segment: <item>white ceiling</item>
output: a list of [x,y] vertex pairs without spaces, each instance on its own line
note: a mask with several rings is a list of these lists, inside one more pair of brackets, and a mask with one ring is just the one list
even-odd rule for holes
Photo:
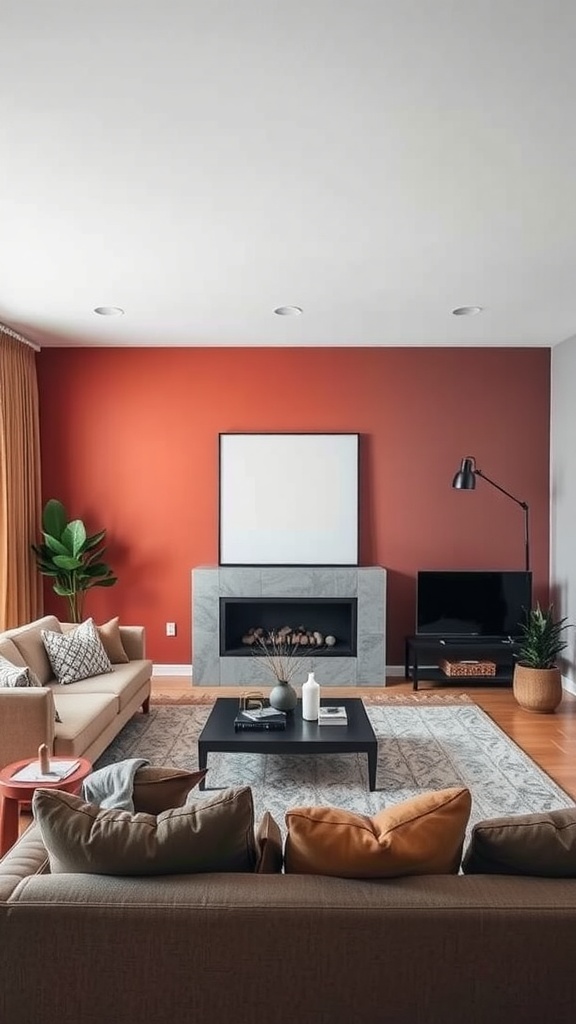
[[[570,0],[97,0],[3,0],[0,9],[0,320],[43,345],[550,346],[576,334],[576,2]],[[120,305],[124,317],[99,317],[92,312],[96,305]],[[273,309],[288,303],[303,307],[301,317],[275,317]],[[485,311],[477,317],[454,317],[452,308],[479,304]]]

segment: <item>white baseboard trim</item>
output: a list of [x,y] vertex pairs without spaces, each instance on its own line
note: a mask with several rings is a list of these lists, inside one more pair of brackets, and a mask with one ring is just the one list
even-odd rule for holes
[[[152,677],[175,676],[193,676],[193,667],[191,664],[187,665],[183,664],[153,664]],[[404,665],[386,666],[386,675],[393,677],[404,677]]]
[[192,676],[192,664],[153,664],[152,677],[172,676]]
[[562,685],[563,689],[572,694],[576,695],[576,682],[573,681],[563,676],[562,679]]

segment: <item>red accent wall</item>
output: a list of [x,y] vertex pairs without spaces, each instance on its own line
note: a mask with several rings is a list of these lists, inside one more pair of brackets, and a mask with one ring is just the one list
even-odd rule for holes
[[[91,590],[85,608],[98,622],[119,613],[122,621],[146,625],[149,655],[158,663],[191,663],[191,568],[218,563],[218,433],[224,431],[352,431],[361,433],[361,565],[378,564],[388,568],[387,661],[392,666],[403,662],[403,641],[414,625],[415,572],[420,568],[524,568],[523,517],[519,507],[481,480],[473,492],[453,491],[450,483],[462,456],[471,454],[488,475],[530,506],[532,557],[536,596],[547,600],[549,552],[549,441],[550,351],[546,349],[359,348],[333,349],[100,348],[96,349],[43,349],[38,358],[41,416],[43,496],[61,498],[71,516],[83,518],[90,530],[107,529],[108,559],[120,580],[114,588]],[[63,616],[63,602],[46,588],[46,608]],[[177,637],[164,637],[165,621],[177,622]]]

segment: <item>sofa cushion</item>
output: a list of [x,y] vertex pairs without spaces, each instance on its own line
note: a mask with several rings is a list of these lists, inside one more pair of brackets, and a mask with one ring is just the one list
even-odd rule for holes
[[97,625],[97,631],[105,651],[111,663],[116,664],[128,663],[129,659],[122,642],[119,625],[119,617],[116,617],[101,625]]
[[[64,689],[66,693],[84,694],[95,693],[107,693],[115,696],[117,711],[123,710],[125,706],[129,704],[151,677],[152,663],[146,659],[141,661],[133,661],[125,665],[121,664],[117,665],[109,672],[97,675],[71,684]],[[50,685],[56,698],[63,689],[57,682]]]
[[489,819],[477,823],[473,828],[471,838],[462,862],[462,871],[467,874],[508,874],[553,877],[576,877],[576,807],[566,809]]
[[201,872],[253,871],[256,863],[253,802],[251,788],[220,791],[216,796],[154,815],[99,808],[73,795],[56,790],[36,789],[33,800],[33,812],[49,855],[52,873],[82,873],[112,875],[130,875],[187,874]]
[[110,671],[112,667],[98,634],[93,619],[88,619],[71,632],[64,634],[59,632],[42,629],[41,636],[58,683],[65,685]]
[[176,768],[147,765],[139,768],[134,776],[133,799],[135,812],[143,812],[156,815],[166,810],[182,806],[193,789],[206,775],[206,769],[190,772]]
[[28,666],[19,666],[15,665],[9,660],[0,654],[0,687],[18,687],[41,686],[40,682],[32,669]]
[[105,693],[100,694],[76,695],[59,686],[53,693],[56,710],[60,717],[60,723],[56,726],[53,747],[55,756],[82,756],[92,744],[117,718],[117,701],[114,695]]
[[48,615],[25,626],[9,631],[7,635],[13,641],[24,660],[33,670],[40,681],[41,685],[45,685],[54,678],[54,673],[43,642],[41,633],[43,629],[56,633],[61,634],[61,627],[57,617]]
[[283,847],[280,827],[269,812],[265,812],[262,819],[257,828],[256,833],[257,859],[255,872],[261,874],[276,874],[282,872],[283,860]]
[[328,807],[299,807],[289,810],[285,817],[288,829],[284,857],[286,872],[303,873],[355,878],[372,878],[422,874],[449,874],[458,872],[465,832],[471,809],[471,797],[468,789],[459,787],[426,793],[380,811],[372,818],[347,811]]
[[3,637],[0,641],[0,655],[15,665],[21,667],[25,666],[27,664],[11,638]]

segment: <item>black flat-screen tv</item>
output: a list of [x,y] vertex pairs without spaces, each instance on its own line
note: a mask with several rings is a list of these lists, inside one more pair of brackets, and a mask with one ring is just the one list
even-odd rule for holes
[[445,637],[517,638],[521,636],[520,624],[524,622],[532,601],[532,574],[528,571],[438,571],[425,570],[417,572],[416,634]]

